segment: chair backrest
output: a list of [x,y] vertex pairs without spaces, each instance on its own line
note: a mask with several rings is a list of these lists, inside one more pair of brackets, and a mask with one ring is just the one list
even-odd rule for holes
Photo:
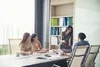
[[17,54],[15,53],[19,52],[20,48],[19,50],[19,44],[21,40],[22,39],[9,39],[9,43],[10,53],[13,54]]
[[97,55],[99,52],[100,45],[91,45],[91,47],[87,56],[86,55],[86,60],[84,64],[85,66],[83,67],[94,67],[95,65],[95,60],[97,56]]
[[88,45],[86,46],[75,46],[72,56],[72,59],[68,66],[69,67],[81,67],[83,60],[86,54],[87,50],[89,46]]
[[51,45],[50,44],[49,49],[59,49],[59,45]]

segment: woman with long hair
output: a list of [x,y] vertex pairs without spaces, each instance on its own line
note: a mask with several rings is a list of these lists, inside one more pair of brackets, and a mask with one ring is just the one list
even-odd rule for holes
[[26,32],[25,34],[24,32],[23,38],[19,45],[20,45],[21,54],[24,55],[28,55],[32,54],[32,46],[30,40],[30,34]]
[[32,34],[31,36],[31,40],[33,51],[40,51],[42,48],[40,41],[38,39],[38,35],[36,34]]
[[63,51],[67,52],[71,52],[72,48],[73,40],[73,27],[72,26],[68,26],[64,32],[62,32],[61,39],[61,46],[60,47]]

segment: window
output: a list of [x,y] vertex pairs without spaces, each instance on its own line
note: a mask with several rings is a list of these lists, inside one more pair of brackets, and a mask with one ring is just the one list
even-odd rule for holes
[[35,0],[0,0],[0,45],[7,45],[8,43],[8,39],[11,38],[22,38],[24,32],[28,32],[31,33],[29,34],[34,33],[34,20],[35,14],[34,16],[35,12]]

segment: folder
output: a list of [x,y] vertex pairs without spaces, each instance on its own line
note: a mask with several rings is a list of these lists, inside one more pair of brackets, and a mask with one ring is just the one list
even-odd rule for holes
[[59,35],[59,27],[56,27],[56,35]]
[[60,36],[62,32],[62,28],[60,26],[59,30],[59,34]]
[[63,19],[65,18],[60,18],[59,22],[59,26],[63,26]]
[[63,26],[67,26],[67,17],[64,17],[63,20]]
[[72,17],[68,17],[68,21],[67,19],[68,25],[72,25],[73,21],[72,23]]
[[59,19],[57,18],[51,18],[51,26],[59,26]]
[[55,28],[53,27],[51,27],[51,35],[55,35]]

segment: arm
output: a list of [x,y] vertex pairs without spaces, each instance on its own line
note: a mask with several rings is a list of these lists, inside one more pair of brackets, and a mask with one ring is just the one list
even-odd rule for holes
[[39,40],[38,43],[39,49],[42,49],[43,48]]
[[65,42],[65,40],[62,40],[62,35],[61,33],[60,39],[60,43],[63,42]]
[[39,50],[38,48],[39,53],[46,53],[48,50],[42,47],[41,43],[40,42],[39,40],[38,42],[38,46]]
[[33,54],[34,51],[32,43],[31,46],[31,51]]
[[32,52],[36,52],[40,51],[42,46],[41,46],[39,42],[37,40],[37,44],[33,43],[32,44]]
[[23,55],[30,55],[32,53],[30,52],[21,51],[19,52]]
[[71,36],[69,39],[68,45],[69,44],[70,47],[72,45],[71,40]]

